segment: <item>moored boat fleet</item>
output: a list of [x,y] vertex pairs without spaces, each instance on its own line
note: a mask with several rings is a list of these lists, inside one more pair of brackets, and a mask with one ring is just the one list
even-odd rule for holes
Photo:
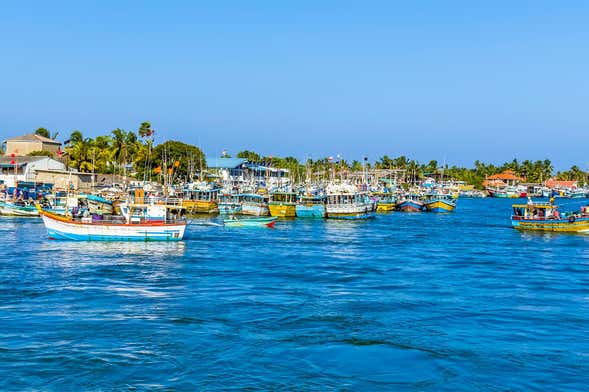
[[[178,241],[184,238],[187,223],[186,214],[210,214],[221,215],[223,224],[227,227],[273,227],[279,218],[328,219],[361,220],[374,217],[378,213],[402,212],[413,213],[423,212],[444,213],[455,211],[460,191],[453,185],[431,183],[398,187],[393,184],[372,188],[366,185],[342,181],[332,181],[325,184],[306,184],[298,186],[264,187],[229,187],[214,183],[198,183],[183,187],[182,191],[160,192],[147,189],[139,189],[89,193],[59,192],[48,192],[38,195],[37,200],[6,196],[0,202],[0,215],[42,217],[50,239],[71,240],[124,241]],[[551,193],[550,202],[532,202],[528,195],[528,204],[513,204],[512,226],[519,230],[572,232],[589,232],[589,207],[584,207],[578,212],[560,212],[559,207],[554,204],[555,194]],[[517,197],[524,197],[525,193],[519,192]]]

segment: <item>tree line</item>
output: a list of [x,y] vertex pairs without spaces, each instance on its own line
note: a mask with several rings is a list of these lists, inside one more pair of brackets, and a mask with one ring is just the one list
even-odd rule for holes
[[[68,168],[87,173],[99,173],[125,175],[148,181],[162,181],[164,176],[168,175],[178,181],[190,181],[201,168],[206,167],[206,159],[202,151],[198,147],[177,141],[169,140],[159,144],[155,144],[155,131],[152,127],[150,122],[143,122],[136,131],[127,131],[119,128],[112,130],[109,134],[93,137],[85,137],[81,131],[75,129],[64,142],[64,150],[59,152],[57,158],[62,160]],[[49,131],[44,128],[39,128],[35,133],[48,138]],[[44,151],[40,152],[36,151],[28,155],[55,155]]]
[[[173,174],[173,178],[178,181],[190,181],[201,175],[206,168],[206,157],[200,148],[183,142],[170,140],[155,145],[155,131],[149,122],[142,122],[136,131],[128,131],[118,128],[105,135],[85,138],[80,130],[73,131],[64,143],[65,147],[61,158],[70,168],[83,172],[91,172],[134,176],[138,179],[162,181],[165,174]],[[403,156],[392,158],[386,155],[371,163],[366,159],[348,161],[340,157],[326,157],[301,161],[294,156],[280,157],[260,154],[254,151],[242,150],[236,156],[250,162],[289,170],[292,181],[301,182],[310,177],[314,179],[331,179],[335,173],[347,173],[369,171],[375,169],[396,171],[399,180],[407,182],[415,182],[423,179],[429,175],[436,174],[482,188],[484,180],[491,175],[510,170],[530,183],[540,183],[554,177],[561,180],[577,180],[581,186],[588,183],[588,173],[575,165],[568,170],[556,173],[550,160],[514,160],[497,165],[476,160],[471,167],[441,165],[435,159],[425,163]],[[51,133],[46,128],[39,128],[36,133],[49,138]],[[44,152],[35,152],[31,155],[51,155]]]

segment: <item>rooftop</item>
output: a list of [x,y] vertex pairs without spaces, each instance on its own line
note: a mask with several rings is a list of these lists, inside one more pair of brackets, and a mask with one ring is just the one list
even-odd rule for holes
[[233,169],[237,168],[243,164],[247,162],[247,160],[242,158],[207,158],[206,160],[208,168],[213,169]]
[[5,140],[8,142],[41,142],[50,144],[61,145],[62,143],[57,141],[53,139],[47,138],[43,136],[35,134],[36,133],[30,133],[32,134],[27,134],[25,135],[12,138]]
[[522,178],[516,175],[513,171],[509,170],[507,170],[501,173],[492,175],[487,178],[490,180],[496,180],[494,179],[503,180],[522,180]]

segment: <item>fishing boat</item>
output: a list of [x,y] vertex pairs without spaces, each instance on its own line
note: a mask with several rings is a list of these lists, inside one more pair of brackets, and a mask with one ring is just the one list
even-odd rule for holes
[[254,194],[240,194],[239,197],[241,208],[240,214],[244,215],[259,216],[269,216],[269,210],[268,205],[265,199],[262,195]]
[[224,219],[224,225],[228,227],[274,227],[277,217],[267,217],[251,218],[239,219],[234,216],[228,219]]
[[396,202],[396,198],[394,194],[390,193],[378,193],[374,195],[377,197],[376,210],[377,213],[389,212],[395,210]]
[[325,201],[325,197],[322,196],[304,195],[299,197],[299,199],[296,205],[296,216],[302,218],[324,218],[326,215]]
[[219,196],[218,207],[219,213],[224,215],[229,214],[235,214],[240,213],[241,209],[240,198],[239,200],[239,195],[226,193],[227,194],[220,194]]
[[14,201],[0,201],[0,215],[13,216],[23,216],[21,217],[30,216],[39,216],[39,213],[34,203],[28,201],[20,200]]
[[297,194],[290,192],[274,192],[270,194],[270,198],[268,204],[269,211],[271,216],[276,217],[296,217],[296,210]]
[[87,212],[81,216],[63,216],[43,209],[37,204],[37,208],[42,218],[50,239],[61,240],[96,241],[179,241],[183,239],[186,226],[186,221],[179,216],[181,207],[156,204],[152,205],[136,205],[124,203],[120,206],[124,216],[104,215],[91,215]]
[[526,204],[513,204],[513,214],[511,218],[512,226],[519,230],[541,231],[552,232],[565,232],[578,233],[589,232],[589,207],[583,207],[580,212],[570,213],[559,213],[558,206],[548,203],[537,203],[529,202]]
[[208,214],[213,213],[218,213],[219,211],[218,205],[219,191],[218,189],[208,189],[188,187],[184,190],[184,196],[182,202],[182,206],[185,207],[187,212],[192,213],[204,213]]
[[522,197],[522,192],[517,189],[514,187],[505,187],[503,188],[488,188],[487,190],[489,194],[490,197],[497,198],[518,198]]
[[338,186],[328,186],[326,190],[327,195],[326,200],[326,206],[325,206],[327,218],[332,219],[348,219],[353,220],[370,218],[374,216],[375,205],[366,192],[358,192],[355,187],[350,185],[340,185]]
[[455,210],[456,206],[456,201],[451,195],[437,192],[426,196],[424,203],[425,209],[429,212],[443,213],[444,212],[451,212]]
[[586,191],[582,189],[577,189],[575,190],[571,190],[568,192],[567,193],[568,197],[573,199],[578,198],[585,198],[586,196]]
[[423,210],[424,204],[422,200],[420,195],[416,194],[405,194],[397,200],[395,207],[397,211],[406,212],[419,212]]

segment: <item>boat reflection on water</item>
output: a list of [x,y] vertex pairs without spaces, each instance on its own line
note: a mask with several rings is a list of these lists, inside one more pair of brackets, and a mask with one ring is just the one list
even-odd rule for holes
[[90,241],[84,242],[70,241],[66,242],[60,241],[43,241],[38,246],[40,252],[46,252],[49,254],[58,254],[61,256],[47,259],[46,263],[59,264],[65,266],[71,266],[83,264],[134,264],[141,263],[150,264],[157,260],[173,260],[174,258],[183,257],[186,252],[186,244],[183,242],[96,242]]

